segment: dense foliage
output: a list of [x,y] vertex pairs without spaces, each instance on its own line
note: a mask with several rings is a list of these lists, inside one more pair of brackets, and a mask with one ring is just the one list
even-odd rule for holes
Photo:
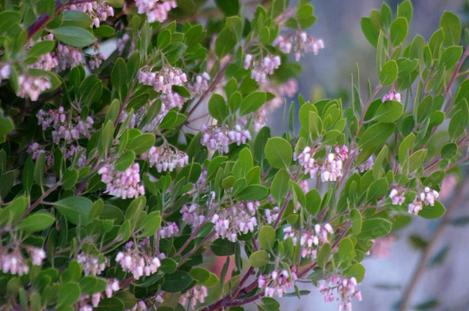
[[[366,274],[361,262],[369,254],[376,240],[408,225],[414,217],[438,218],[446,212],[438,198],[442,180],[449,174],[457,174],[468,158],[469,82],[462,68],[469,52],[460,45],[462,27],[457,15],[444,11],[439,27],[428,40],[419,35],[408,38],[413,12],[411,1],[403,1],[394,13],[386,3],[360,21],[364,35],[376,51],[377,83],[370,77],[365,91],[358,72],[353,75],[350,102],[334,99],[288,101],[295,95],[302,54],[323,52],[324,42],[305,31],[315,23],[314,8],[306,0],[290,7],[287,0],[257,1],[151,0],[125,1],[117,0],[0,1],[0,302],[5,310],[126,310],[202,310],[241,309],[247,303],[256,302],[260,310],[278,310],[277,296],[309,294],[297,286],[302,280],[316,285],[327,301],[339,301],[341,310],[351,310],[352,300],[361,300],[359,284]],[[284,104],[289,129],[281,136],[272,136],[267,120],[271,111]],[[214,256],[225,256],[222,271],[217,274],[210,271]]]

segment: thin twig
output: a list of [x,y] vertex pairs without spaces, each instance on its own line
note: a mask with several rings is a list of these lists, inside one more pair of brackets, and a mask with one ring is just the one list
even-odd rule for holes
[[469,190],[469,182],[466,182],[456,190],[457,196],[453,200],[451,204],[447,209],[446,213],[439,223],[437,227],[433,233],[428,243],[422,252],[416,268],[413,273],[411,278],[404,292],[400,303],[399,310],[402,311],[407,311],[409,307],[414,290],[415,290],[420,279],[423,275],[426,269],[428,261],[432,253],[433,248],[438,240],[442,235],[450,217],[451,213],[459,206],[464,202],[465,195]]
[[455,81],[467,57],[469,57],[469,46],[467,46],[466,45],[464,54],[461,57],[451,77],[444,94],[446,99],[445,101],[444,108],[444,112],[448,112],[451,106],[449,102],[450,102],[450,98],[448,96]]

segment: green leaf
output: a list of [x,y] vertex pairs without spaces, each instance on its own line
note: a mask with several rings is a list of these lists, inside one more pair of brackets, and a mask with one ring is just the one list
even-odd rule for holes
[[312,188],[306,195],[306,210],[312,215],[316,215],[319,211],[321,204],[321,197],[319,193],[316,189]]
[[330,255],[332,251],[331,247],[329,243],[325,243],[320,249],[318,253],[317,259],[317,263],[319,267],[324,267],[327,263],[329,259]]
[[45,154],[43,153],[42,152],[36,160],[34,170],[34,180],[41,188],[43,185],[44,174],[45,166]]
[[351,215],[352,225],[351,230],[354,235],[358,235],[361,231],[362,230],[362,226],[363,220],[360,212],[358,209],[354,208],[353,210],[352,208]]
[[72,197],[68,197],[59,201],[52,203],[57,209],[60,214],[65,217],[66,220],[73,224],[78,225],[86,225],[89,221],[89,216],[91,211],[92,205],[92,201],[86,197],[74,196]]
[[460,43],[462,26],[459,17],[453,13],[446,10],[442,15],[440,19],[440,27],[442,28],[444,35],[444,40],[445,44],[450,45],[456,45]]
[[215,51],[218,57],[222,58],[221,57],[231,52],[236,45],[240,37],[240,31],[242,30],[242,26],[241,19],[237,16],[231,16],[226,19],[225,25],[218,35],[215,44]]
[[78,180],[79,174],[78,170],[74,169],[67,169],[64,174],[63,179],[62,185],[65,190],[69,190],[73,188],[76,184]]
[[290,144],[286,139],[279,137],[273,137],[268,139],[264,149],[264,153],[267,160],[272,167],[277,168],[288,168],[292,160],[293,153],[292,148]]
[[119,95],[122,101],[127,93],[127,89],[128,73],[127,66],[124,60],[120,57],[119,57],[115,63],[112,70],[111,75],[111,81],[113,86],[115,90],[117,90]]
[[305,1],[297,7],[296,18],[301,28],[305,29],[311,27],[314,23],[316,19],[314,15],[314,9],[313,5],[310,4]]
[[364,160],[368,159],[369,155],[375,151],[381,149],[384,144],[389,137],[394,131],[394,125],[390,123],[377,123],[367,128],[364,132],[359,135],[359,144],[362,150],[362,152],[359,156],[357,160],[359,163]]
[[45,40],[46,41],[41,41],[33,45],[29,50],[27,56],[28,59],[32,59],[37,60],[40,56],[50,52],[54,49],[55,45],[55,41]]
[[99,143],[99,149],[102,154],[105,155],[107,154],[107,151],[111,145],[112,141],[114,137],[114,131],[115,129],[112,121],[109,120],[101,130],[100,134]]
[[105,279],[92,276],[85,276],[80,280],[80,284],[81,290],[83,293],[92,294],[104,291],[106,288],[107,283]]
[[380,72],[379,77],[380,80],[383,85],[390,85],[397,79],[398,75],[398,66],[396,61],[394,60],[388,60],[390,61],[386,62]]
[[55,36],[58,40],[66,44],[71,46],[80,48],[88,46],[94,43],[96,39],[93,34],[86,29],[74,26],[66,26],[62,27],[56,28],[50,30]]
[[404,138],[401,142],[399,146],[398,157],[399,163],[403,164],[405,160],[409,157],[410,153],[410,152],[413,148],[415,142],[416,136],[412,133],[409,134],[409,135]]
[[444,215],[446,211],[445,207],[438,201],[436,201],[434,205],[434,206],[427,205],[423,207],[423,208],[419,213],[418,215],[424,218],[429,219],[433,219],[438,218]]
[[40,231],[42,231],[48,228],[55,222],[55,218],[52,214],[45,212],[38,212],[28,216],[22,221],[18,224],[17,228],[26,232],[29,233]]
[[167,292],[178,292],[183,291],[188,288],[192,284],[193,280],[191,276],[188,272],[180,270],[172,274],[166,275],[165,274],[164,280],[162,286],[162,290],[166,291]]
[[355,256],[355,248],[353,243],[351,239],[349,238],[344,238],[341,242],[340,240],[338,251],[338,255],[341,260],[350,260],[354,258]]
[[[0,34],[7,33],[12,27],[16,26],[20,23],[21,17],[20,13],[19,11],[7,10],[3,10],[5,11],[0,12]],[[5,7],[1,8],[5,9]]]
[[215,0],[215,2],[218,8],[227,16],[237,15],[238,14],[240,9],[240,5],[239,0]]
[[379,35],[379,27],[373,23],[372,19],[369,17],[363,17],[360,22],[362,31],[364,35],[369,42],[373,47],[376,47]]
[[463,52],[463,50],[462,46],[450,46],[444,50],[441,57],[441,61],[442,65],[444,65],[446,70],[449,70],[453,68],[457,63],[461,56]]
[[373,119],[378,122],[385,123],[392,123],[398,120],[402,115],[404,109],[403,108],[402,104],[396,101],[386,101],[379,106]]
[[0,143],[1,143],[5,142],[7,135],[15,128],[13,120],[9,117],[5,117],[0,114]]
[[257,268],[265,266],[268,262],[268,253],[264,250],[260,250],[253,252],[249,257],[249,262],[252,267]]
[[392,228],[392,224],[389,220],[382,218],[368,218],[363,221],[362,231],[360,235],[361,238],[373,239],[384,236],[390,233],[390,232]]
[[273,248],[275,241],[275,230],[272,226],[268,225],[264,225],[260,228],[259,233],[259,238],[258,236],[260,248],[264,250],[270,250]]
[[155,143],[156,138],[154,134],[150,133],[145,133],[141,135],[140,135],[129,140],[127,147],[130,150],[134,151],[136,155],[138,155],[146,151],[152,147]]
[[267,98],[266,93],[262,92],[253,92],[246,96],[243,100],[241,104],[240,110],[240,114],[243,115],[257,111],[267,100]]
[[216,93],[214,93],[211,97],[208,104],[208,107],[210,115],[216,119],[221,122],[228,116],[229,112],[228,107],[225,102],[224,97]]
[[397,16],[399,17],[403,17],[407,20],[408,24],[410,24],[412,20],[413,14],[413,6],[411,1],[409,0],[404,0],[398,5],[397,12]]
[[77,283],[73,282],[69,282],[61,285],[58,290],[57,297],[58,298],[57,303],[58,308],[62,307],[71,306],[76,302],[77,302],[80,296],[81,292],[80,287]]
[[356,282],[361,282],[363,279],[365,275],[365,268],[360,263],[356,263],[350,267],[346,270],[344,274],[348,277],[356,277],[354,278],[358,281]]
[[415,152],[408,157],[404,163],[404,171],[409,173],[419,169],[423,167],[422,166],[425,160],[427,153],[427,149],[420,149]]
[[212,243],[210,247],[213,253],[218,256],[227,256],[232,255],[235,253],[236,243],[231,242],[225,239],[221,239],[219,238]]
[[242,200],[250,201],[255,200],[260,200],[265,199],[268,195],[270,190],[266,187],[261,185],[251,184],[253,185],[248,185],[248,186],[241,189],[236,195],[237,199]]
[[15,222],[20,219],[20,218],[28,206],[29,201],[27,197],[23,195],[24,196],[19,196],[17,197],[13,200],[9,202],[8,203],[4,209],[0,209],[0,220],[0,224],[3,224],[9,222]]
[[391,40],[394,46],[397,46],[403,42],[407,36],[408,32],[408,23],[406,19],[402,17],[398,17],[391,25]]
[[277,172],[272,181],[271,188],[271,194],[278,204],[280,204],[283,200],[288,192],[290,177],[288,173],[285,169],[282,169]]
[[86,28],[90,27],[91,23],[91,21],[89,15],[79,11],[78,11],[67,10],[62,13],[62,25],[60,26],[75,26],[81,28]]
[[161,224],[161,216],[159,211],[153,211],[146,216],[142,225],[142,230],[143,236],[148,237],[153,236],[158,229],[160,228]]
[[163,120],[160,125],[160,129],[174,129],[183,124],[186,120],[186,115],[178,112],[175,110],[170,110]]
[[121,156],[117,161],[115,165],[115,168],[119,171],[123,171],[127,169],[133,162],[134,164],[135,158],[136,156],[134,151],[130,150],[129,150],[122,154]]

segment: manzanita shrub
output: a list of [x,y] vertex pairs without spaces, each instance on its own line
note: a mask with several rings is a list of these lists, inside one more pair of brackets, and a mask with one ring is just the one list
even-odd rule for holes
[[[468,156],[469,83],[462,68],[469,52],[460,45],[462,27],[457,15],[444,11],[438,28],[429,39],[408,36],[413,13],[411,1],[401,2],[395,14],[386,3],[360,21],[364,35],[376,51],[377,79],[370,77],[365,91],[358,73],[353,75],[350,100],[333,99],[285,101],[296,94],[295,76],[300,72],[299,60],[305,52],[316,54],[325,47],[323,41],[305,32],[315,21],[313,6],[304,0],[291,7],[286,0],[240,2],[236,0],[139,0],[135,1],[41,0],[0,2],[0,236],[0,300],[4,310],[185,310],[241,310],[245,304],[256,302],[260,310],[279,310],[277,297],[309,294],[296,285],[305,281],[317,286],[327,302],[338,301],[341,310],[351,310],[353,300],[361,300],[359,285],[366,272],[361,263],[377,238],[386,236],[420,217],[434,219],[445,213],[445,208],[438,200],[440,185],[446,174],[457,172]],[[266,121],[272,109],[287,104],[288,129],[282,136],[272,136]],[[209,269],[218,255],[225,263],[220,274]]]

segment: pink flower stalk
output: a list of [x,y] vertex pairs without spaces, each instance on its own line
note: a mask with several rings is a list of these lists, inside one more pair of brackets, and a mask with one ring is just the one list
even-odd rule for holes
[[382,98],[382,101],[383,103],[387,101],[394,101],[401,102],[401,95],[400,93],[393,90],[390,90],[389,92],[385,94]]
[[69,9],[73,11],[80,11],[89,15],[92,21],[92,26],[96,27],[100,27],[101,22],[106,21],[110,17],[114,16],[114,12],[113,7],[104,1],[98,1],[85,2],[83,3],[73,4],[69,6]]
[[185,166],[189,163],[189,158],[187,154],[181,151],[171,147],[167,144],[158,147],[152,146],[147,153],[146,151],[142,156],[143,160],[148,160],[150,166],[155,167],[158,172],[172,171],[177,168],[181,168]]
[[428,187],[425,187],[423,191],[419,194],[416,197],[413,202],[409,204],[408,208],[408,212],[416,215],[422,210],[424,206],[434,206],[436,200],[439,196],[439,193],[435,190],[432,189]]
[[40,266],[42,266],[43,261],[46,257],[46,253],[45,252],[42,248],[34,247],[27,247],[27,250],[29,254],[33,265]]
[[384,258],[389,256],[393,243],[394,245],[395,238],[392,236],[388,236],[386,237],[380,238],[373,241],[373,245],[370,251],[370,255],[375,257]]
[[0,64],[0,82],[4,79],[8,79],[10,77],[11,71],[11,65],[9,64]]
[[106,185],[106,190],[105,192],[113,196],[118,197],[125,199],[129,198],[133,198],[146,194],[143,186],[140,182],[140,168],[138,163],[133,163],[130,167],[126,169],[122,172],[117,171],[113,166],[109,164],[105,164],[98,172],[99,175],[101,175],[101,179]]
[[401,205],[404,203],[405,199],[405,193],[404,191],[400,189],[395,187],[396,188],[392,188],[390,193],[389,196],[390,200],[391,198],[392,205]]
[[59,61],[56,56],[51,53],[47,53],[45,54],[44,54],[39,58],[37,62],[32,65],[31,64],[31,68],[39,69],[47,71],[51,71],[57,67],[59,66]]
[[318,55],[320,50],[325,48],[324,43],[322,39],[317,39],[302,31],[303,32],[298,32],[294,35],[287,36],[281,35],[274,40],[273,45],[279,48],[279,50],[286,54],[290,54],[293,50],[294,52],[296,62],[300,60],[302,55],[308,53],[313,53],[314,55]]
[[319,287],[321,294],[323,294],[325,302],[329,303],[335,300],[340,301],[339,310],[342,311],[352,311],[352,299],[354,298],[361,302],[362,296],[360,291],[358,287],[358,283],[354,277],[348,278],[334,275],[326,279],[320,281],[320,285]]
[[285,269],[281,270],[275,270],[270,273],[270,275],[260,275],[258,279],[258,287],[264,291],[265,296],[270,297],[282,297],[292,288],[297,277],[296,273],[293,268],[291,272]]
[[260,204],[259,202],[241,202],[229,207],[221,210],[212,216],[211,221],[215,226],[216,238],[223,238],[236,243],[238,234],[245,234],[249,232],[253,232],[257,226],[256,209]]
[[77,261],[82,267],[85,274],[86,275],[94,275],[92,276],[100,275],[105,269],[108,263],[107,258],[101,259],[100,257],[89,254],[84,253],[80,253],[77,257]]
[[279,215],[280,211],[280,208],[277,206],[273,207],[275,208],[269,209],[265,209],[264,213],[266,220],[267,223],[270,224],[274,223],[277,219]]
[[265,57],[258,62],[251,62],[252,56],[249,57],[250,54],[247,54],[245,61],[245,69],[252,67],[251,76],[254,80],[261,84],[267,83],[267,77],[273,74],[276,69],[280,67],[281,63],[280,57],[276,55],[269,55]]
[[85,63],[85,59],[83,55],[82,51],[76,48],[68,46],[62,44],[58,44],[57,47],[57,55],[59,63],[59,70],[63,71],[67,69],[68,68],[72,68],[74,67]]
[[199,226],[205,222],[206,217],[201,213],[200,212],[199,206],[197,204],[193,203],[194,204],[188,204],[184,205],[180,212],[182,214],[182,218],[184,222],[188,224],[192,227],[195,228]]
[[19,97],[28,98],[32,101],[37,101],[41,93],[51,88],[52,86],[51,82],[50,82],[49,78],[45,77],[35,76],[30,76],[25,74],[21,74],[18,79],[19,89],[17,94]]
[[172,93],[172,86],[184,86],[187,82],[187,76],[181,69],[173,67],[168,66],[164,67],[157,73],[141,69],[138,74],[138,79],[140,83],[151,86],[158,92],[165,94]]
[[20,276],[29,273],[29,266],[27,265],[25,260],[18,249],[10,252],[4,249],[0,249],[0,267],[3,273],[19,275]]
[[195,310],[196,304],[200,304],[205,302],[205,299],[208,295],[208,290],[205,286],[201,285],[196,285],[187,291],[179,297],[179,303],[184,307],[189,307],[190,305],[190,308]]
[[210,76],[207,72],[203,72],[203,73],[198,75],[195,77],[195,81],[190,85],[189,84],[189,89],[192,95],[195,96],[199,96],[201,95],[208,90],[209,86]]
[[372,155],[364,162],[360,164],[357,168],[357,170],[361,173],[363,173],[369,170],[373,167],[375,159],[373,155]]
[[135,247],[134,249],[131,243],[125,246],[124,251],[120,251],[116,256],[115,260],[121,267],[123,271],[131,273],[134,279],[137,280],[144,276],[149,276],[157,272],[158,269],[161,265],[160,259],[156,256],[152,256],[141,251]]
[[136,0],[136,4],[137,8],[139,14],[144,14],[147,16],[147,20],[151,23],[157,21],[161,23],[165,21],[168,17],[168,12],[177,7],[176,1],[172,0]]
[[321,179],[323,182],[336,181],[341,177],[343,176],[343,163],[341,157],[333,153],[329,153],[326,158],[321,169]]
[[120,290],[120,288],[119,281],[116,279],[109,279],[108,278],[107,283],[105,290],[106,297],[108,298],[112,297],[114,293]]
[[174,222],[170,222],[165,226],[161,227],[159,231],[159,234],[161,238],[170,238],[177,235],[179,233],[179,229],[178,225]]

